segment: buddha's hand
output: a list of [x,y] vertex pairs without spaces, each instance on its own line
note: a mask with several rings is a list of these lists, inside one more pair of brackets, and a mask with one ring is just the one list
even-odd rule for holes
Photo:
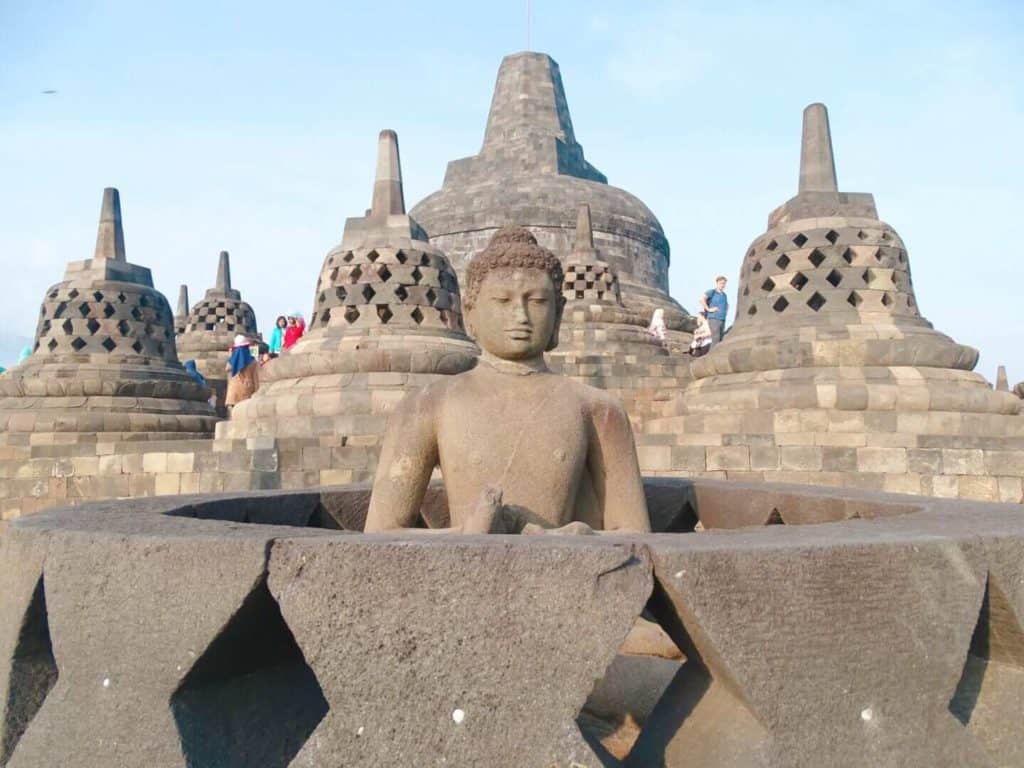
[[587,524],[579,521],[574,521],[566,525],[558,528],[545,528],[534,523],[527,523],[520,532],[524,535],[551,534],[586,535],[592,535],[596,532]]
[[505,533],[504,518],[502,512],[502,500],[503,492],[500,487],[489,486],[483,492],[476,506],[467,517],[462,526],[462,532],[468,534]]

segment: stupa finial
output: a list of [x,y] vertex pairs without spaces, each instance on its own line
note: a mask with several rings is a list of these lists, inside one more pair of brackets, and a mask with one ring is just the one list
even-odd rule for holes
[[582,203],[579,207],[578,212],[574,246],[574,253],[578,254],[591,253],[595,250],[594,245],[590,205],[586,203]]
[[188,286],[183,283],[180,287],[176,315],[183,318],[189,314],[190,306],[189,301]]
[[221,251],[219,255],[219,262],[217,276],[215,286],[215,290],[225,293],[231,292],[231,280],[229,254],[227,251]]
[[799,186],[799,192],[837,192],[838,188],[827,108],[823,103],[815,103],[806,107],[803,113],[803,124]]
[[386,129],[379,134],[376,172],[370,216],[405,215],[405,207],[397,135],[395,131]]
[[126,261],[125,248],[120,206],[119,193],[116,188],[104,188],[96,245],[93,258],[121,261]]
[[1010,389],[1006,367],[1003,365],[999,365],[997,369],[997,374],[995,387],[996,391],[1009,392]]

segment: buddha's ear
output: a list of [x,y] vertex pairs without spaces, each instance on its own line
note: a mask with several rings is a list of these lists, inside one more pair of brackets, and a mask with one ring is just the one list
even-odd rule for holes
[[556,301],[556,316],[551,335],[545,350],[550,352],[558,346],[560,331],[560,327],[566,302],[565,298],[559,291]]
[[472,316],[473,314],[471,310],[464,305],[463,306],[463,310],[462,317],[463,323],[466,333],[470,338],[475,340],[475,330],[473,326]]

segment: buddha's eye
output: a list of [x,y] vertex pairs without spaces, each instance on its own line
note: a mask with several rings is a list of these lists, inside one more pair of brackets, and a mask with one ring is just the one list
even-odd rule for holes
[[509,298],[506,296],[492,296],[491,299],[493,301],[500,304],[506,304],[509,302]]
[[547,304],[549,300],[545,297],[530,297],[529,301],[534,304]]

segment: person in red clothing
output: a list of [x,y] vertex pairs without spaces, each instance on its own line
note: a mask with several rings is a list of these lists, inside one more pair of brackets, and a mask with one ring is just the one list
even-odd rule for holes
[[287,326],[284,333],[283,349],[287,350],[291,347],[303,336],[305,329],[305,323],[300,312],[292,312],[287,319]]

